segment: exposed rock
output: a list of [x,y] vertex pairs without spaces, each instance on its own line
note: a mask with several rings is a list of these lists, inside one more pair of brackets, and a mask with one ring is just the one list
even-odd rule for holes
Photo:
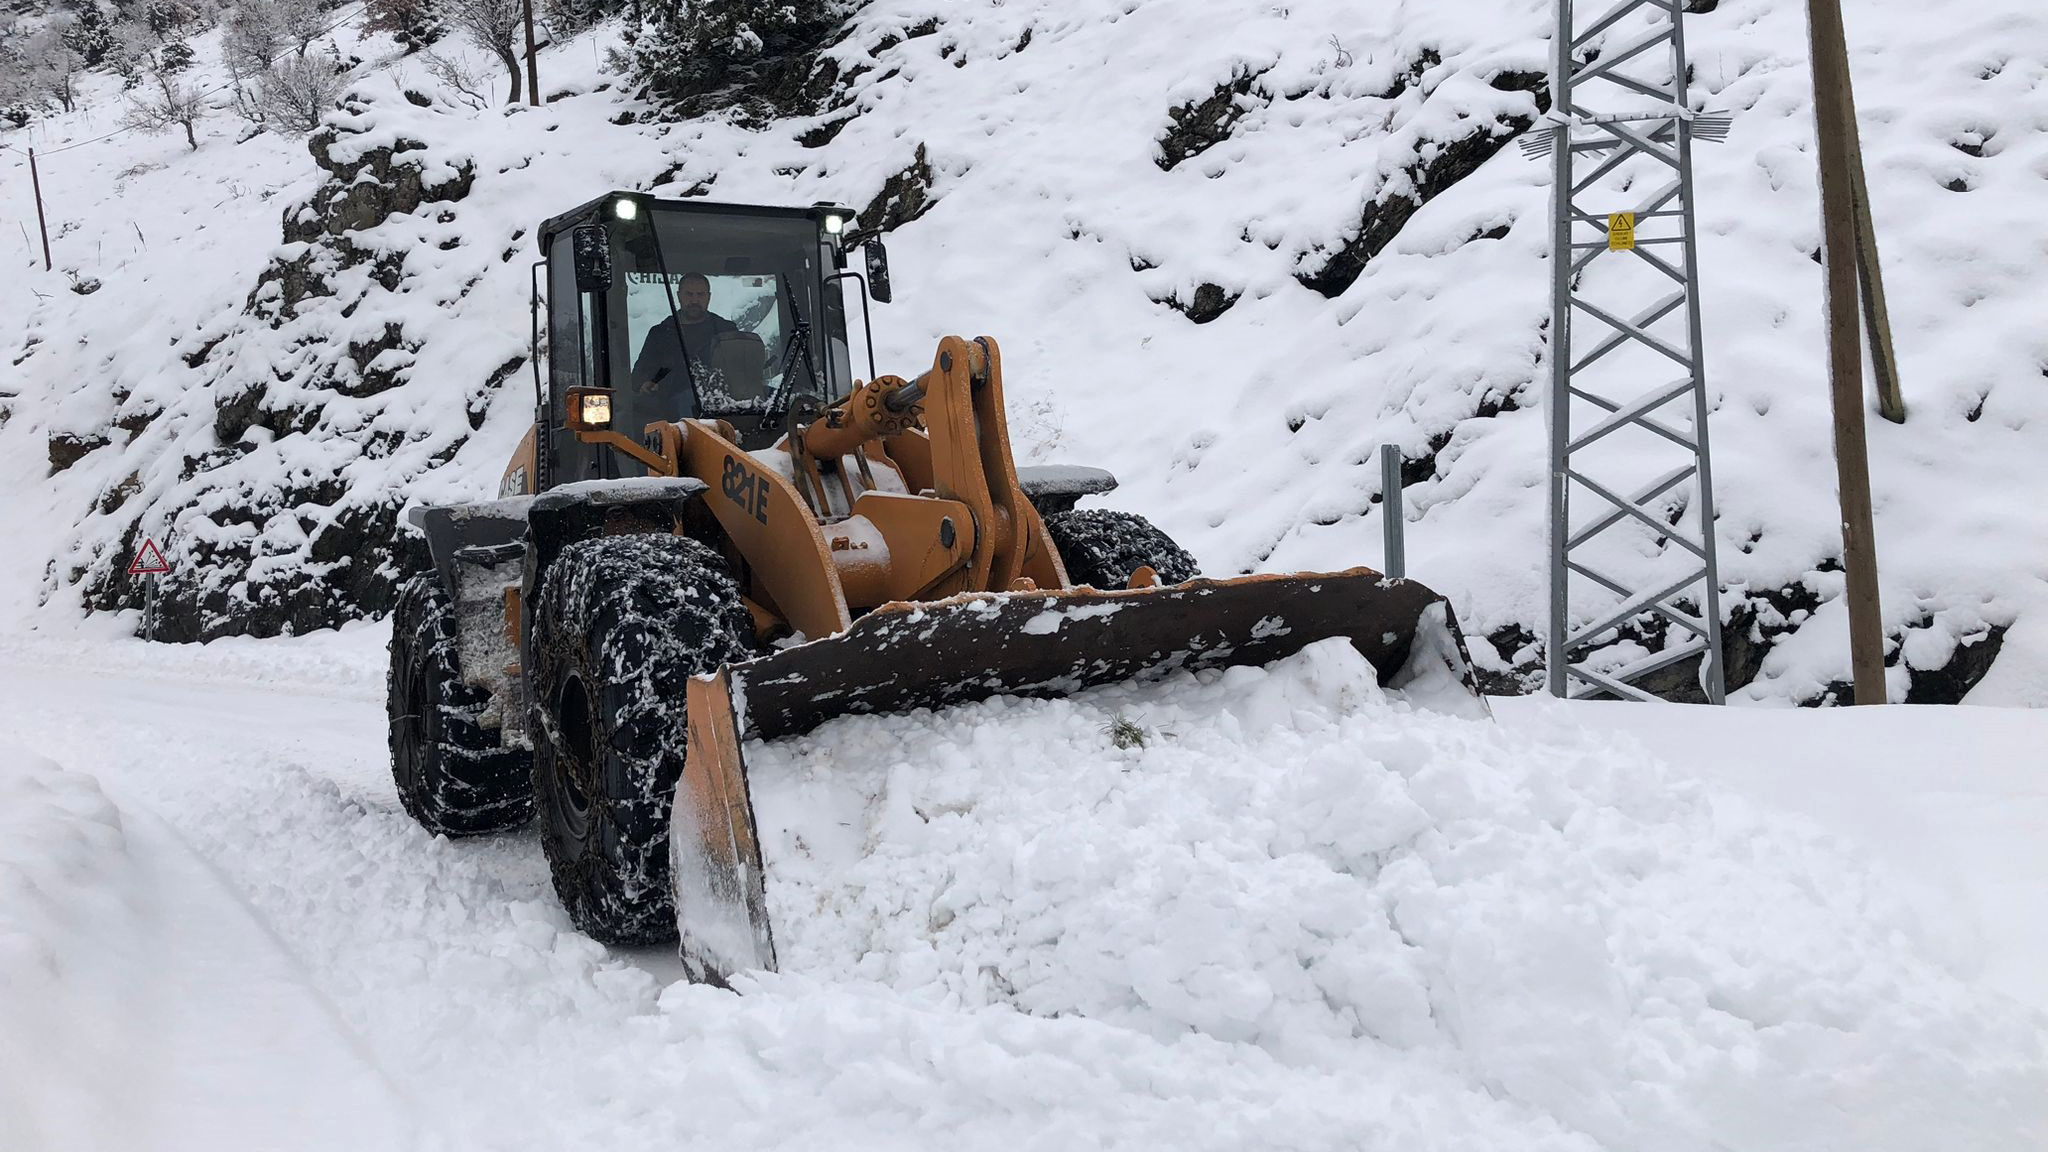
[[856,217],[861,231],[889,232],[923,216],[938,202],[931,194],[934,177],[925,145],[921,143],[916,148],[912,161],[905,169],[888,179],[879,193]]
[[1212,283],[1203,283],[1196,288],[1191,301],[1183,303],[1178,297],[1168,297],[1158,301],[1188,317],[1194,324],[1205,324],[1214,320],[1229,310],[1240,299],[1241,293],[1228,291],[1220,286]]
[[[208,574],[239,558],[242,552],[189,544],[181,549],[180,565],[162,579],[158,592],[156,639],[171,642],[201,642],[231,635],[272,636],[298,634],[335,626],[338,622],[389,612],[395,596],[396,568],[390,558],[396,523],[397,505],[343,508],[331,522],[313,524],[309,558],[324,569],[323,579],[230,583],[209,579]],[[124,569],[89,597],[90,606],[101,611],[140,606],[144,591],[139,580],[127,576]],[[232,520],[259,525],[285,511],[274,496],[233,512]],[[133,551],[132,538],[123,551]]]
[[207,361],[213,352],[226,337],[224,333],[206,340],[195,350],[181,357],[188,368],[197,368],[203,366]]
[[162,413],[162,408],[154,406],[141,406],[117,415],[115,426],[127,434],[131,439],[146,430]]
[[1910,685],[1906,703],[1957,704],[1985,677],[2001,650],[2008,627],[1994,626],[1981,637],[1959,644],[1950,661],[1941,668],[1929,671],[1909,667]]
[[328,279],[313,267],[318,250],[310,248],[294,257],[276,259],[261,272],[245,303],[245,312],[267,318],[274,329],[297,316],[299,305],[307,300],[333,295]]
[[[1475,676],[1483,693],[1490,695],[1527,695],[1544,689],[1544,666],[1539,637],[1521,624],[1510,624],[1490,632],[1486,638],[1509,666],[1505,670],[1474,668]],[[1537,645],[1533,658],[1518,660],[1516,656]]]
[[124,480],[105,491],[95,503],[95,510],[102,514],[109,514],[116,510],[141,490],[140,474],[132,471]]
[[107,438],[97,435],[76,436],[64,433],[50,435],[48,442],[49,474],[54,475],[71,467],[86,455],[111,443]]
[[[287,375],[260,367],[220,393],[213,408],[216,449],[186,458],[171,506],[139,509],[121,548],[131,550],[141,517],[183,527],[178,568],[159,588],[158,638],[200,641],[230,634],[266,636],[323,628],[390,609],[395,571],[389,558],[400,494],[355,493],[332,471],[235,471],[261,444],[319,432],[330,398],[374,398],[403,384],[417,344],[396,321],[336,333],[325,327],[299,335],[290,348],[320,347],[322,352]],[[288,334],[309,308],[322,307],[346,321],[370,293],[399,291],[406,277],[405,252],[370,248],[358,236],[398,215],[423,215],[469,194],[474,166],[431,159],[426,146],[410,139],[367,149],[344,148],[347,129],[328,127],[309,140],[309,151],[328,177],[304,203],[284,211],[281,230],[288,248],[259,275],[243,309],[252,320]],[[88,607],[105,610],[139,606],[144,589],[106,557],[77,573]],[[389,456],[404,440],[403,432],[383,430],[349,434],[352,449],[366,457]],[[133,476],[103,495],[98,505],[107,512],[130,505],[142,482]],[[52,462],[67,464],[97,445],[52,440]],[[204,364],[228,334],[215,335],[184,358],[194,368]],[[142,410],[122,417],[121,426],[137,434],[158,413]],[[521,356],[502,368],[484,388],[493,390],[525,361]],[[460,439],[436,454],[435,463],[453,455]],[[481,411],[473,405],[469,423],[481,423]]]
[[335,382],[336,390],[344,395],[359,398],[376,395],[398,385],[404,379],[398,369],[377,364],[385,354],[395,350],[417,352],[419,344],[405,340],[402,325],[387,321],[380,336],[369,340],[351,340],[347,347],[347,355],[359,372],[353,384],[342,379]]
[[[1722,630],[1724,687],[1730,695],[1754,682],[1777,639],[1796,631],[1821,605],[1821,597],[1802,581],[1779,588],[1748,591],[1732,608]],[[1907,664],[1910,684],[1904,703],[1956,704],[1985,677],[2000,651],[2007,627],[1993,626],[1957,644],[1941,667],[1924,669]],[[1703,703],[1707,700],[1698,683],[1703,658],[1695,657],[1664,668],[1636,682],[1636,686],[1661,699],[1681,703]],[[1620,627],[1620,638],[1659,652],[1667,644],[1690,635],[1655,617],[1644,617]],[[1541,650],[1531,659],[1520,661],[1507,673],[1481,674],[1485,691],[1496,692],[1494,685],[1519,681],[1540,689],[1543,675]],[[1803,706],[1832,706],[1853,703],[1854,691],[1850,681],[1833,682],[1799,703]],[[1490,638],[1505,657],[1511,651],[1507,640],[1526,645],[1535,638],[1515,625]],[[1896,666],[1905,646],[1895,643],[1887,662]]]
[[1402,74],[1398,75],[1386,91],[1379,94],[1381,99],[1394,100],[1422,83],[1427,72],[1442,63],[1442,55],[1432,48],[1424,48]]
[[1208,97],[1169,109],[1170,125],[1158,141],[1159,150],[1154,162],[1163,170],[1170,170],[1187,159],[1200,154],[1227,139],[1238,121],[1259,103],[1251,95],[1259,73],[1243,70],[1217,86]]
[[797,140],[800,146],[809,149],[824,147],[837,137],[855,117],[849,113],[842,113],[823,118],[816,124],[798,135]]
[[283,229],[286,242],[311,242],[377,226],[393,215],[414,213],[423,204],[461,200],[468,194],[475,178],[474,164],[457,164],[451,177],[429,184],[420,158],[406,155],[425,151],[424,143],[401,139],[389,147],[370,148],[347,162],[335,160],[331,153],[340,133],[329,127],[312,136],[307,145],[316,163],[331,176],[306,203],[284,211]]
[[500,388],[528,363],[526,356],[516,356],[503,363],[484,380],[479,388],[474,390],[466,397],[465,416],[472,431],[480,430],[487,416],[491,400]]
[[[1407,172],[1414,194],[1390,197],[1365,204],[1356,233],[1326,257],[1315,270],[1298,273],[1296,279],[1305,286],[1331,299],[1342,295],[1353,284],[1369,262],[1389,245],[1421,207],[1472,173],[1535,122],[1531,117],[1515,116],[1496,123],[1482,123],[1472,134],[1441,148],[1433,158],[1410,167]],[[1543,73],[1510,71],[1499,74],[1489,83],[1501,91],[1526,91],[1534,94],[1539,111],[1548,110],[1547,78]]]

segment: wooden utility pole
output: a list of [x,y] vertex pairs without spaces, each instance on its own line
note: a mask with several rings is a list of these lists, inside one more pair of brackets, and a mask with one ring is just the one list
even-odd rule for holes
[[526,72],[529,105],[537,107],[542,103],[538,88],[536,56],[536,43],[533,8],[533,0],[523,0],[523,15],[525,46]]
[[46,271],[53,270],[44,205],[40,185],[39,175],[34,147],[29,147],[27,151],[37,212]]
[[1868,467],[1861,355],[1857,172],[1860,153],[1840,0],[1809,0],[1809,23],[1818,145],[1833,429],[1843,535],[1855,703],[1885,703],[1883,637]]
[[1858,265],[1868,340],[1871,350],[1880,414],[1890,422],[1904,424],[1906,417],[1891,329],[1865,169],[1859,142],[1853,156],[1852,171],[1856,209]]

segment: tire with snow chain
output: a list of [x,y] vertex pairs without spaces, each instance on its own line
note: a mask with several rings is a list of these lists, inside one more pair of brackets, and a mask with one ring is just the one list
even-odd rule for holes
[[450,836],[479,835],[518,827],[529,820],[533,810],[530,757],[526,750],[501,748],[497,735],[477,722],[488,702],[488,694],[464,682],[455,645],[454,603],[436,577],[430,573],[414,576],[401,587],[393,614],[387,687],[388,736],[394,781],[404,810],[430,831]]
[[1193,557],[1143,517],[1131,513],[1097,509],[1076,509],[1046,515],[1043,520],[1073,584],[1105,589],[1127,588],[1131,574],[1142,566],[1151,566],[1163,585],[1179,584],[1199,574]]
[[541,835],[558,895],[578,928],[604,944],[650,944],[675,939],[667,846],[670,809],[686,749],[685,689],[689,678],[750,654],[753,628],[736,582],[715,550],[693,539],[671,535],[633,534],[591,538],[567,546],[552,566],[532,612],[529,674],[533,697],[534,777]]

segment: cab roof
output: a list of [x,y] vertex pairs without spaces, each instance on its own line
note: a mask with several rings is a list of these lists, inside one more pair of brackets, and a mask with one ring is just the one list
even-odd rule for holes
[[543,252],[559,233],[581,225],[602,222],[604,207],[620,200],[634,200],[645,211],[681,212],[722,216],[745,216],[792,219],[807,218],[820,221],[829,213],[852,217],[852,210],[825,202],[803,207],[728,203],[700,199],[663,198],[643,193],[612,191],[592,199],[565,212],[546,219],[540,226],[537,240]]

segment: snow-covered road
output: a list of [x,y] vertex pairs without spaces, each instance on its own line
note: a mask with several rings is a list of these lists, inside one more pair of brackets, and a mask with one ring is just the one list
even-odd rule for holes
[[[1992,988],[2048,1005],[2048,984],[2024,960],[2043,945],[2044,712],[1898,708],[1872,714],[1499,704],[1496,725],[1413,716],[1325,652],[1225,683],[1097,693],[1079,702],[981,706],[914,723],[867,721],[757,757],[765,797],[823,797],[777,822],[791,870],[774,897],[804,963],[735,995],[684,985],[664,953],[611,954],[568,929],[529,833],[458,844],[427,838],[398,811],[382,758],[382,629],[372,626],[297,640],[168,647],[86,639],[0,639],[0,1146],[8,1149],[383,1148],[1477,1148],[2032,1148],[2048,1134],[2048,1022]],[[1695,772],[1817,818],[1900,873],[1871,872],[1834,844],[1683,779]],[[1136,753],[1094,739],[1106,715],[1128,715],[1159,737]],[[1677,767],[1669,777],[1609,729],[1630,730]]]

